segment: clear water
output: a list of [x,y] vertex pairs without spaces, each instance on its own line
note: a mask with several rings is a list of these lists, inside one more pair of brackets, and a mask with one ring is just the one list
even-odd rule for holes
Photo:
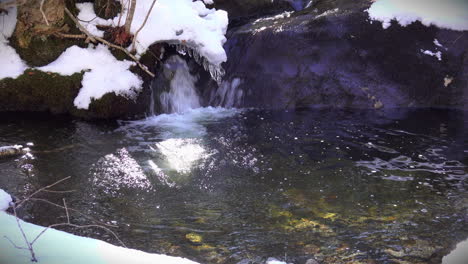
[[[312,257],[323,263],[437,263],[459,242],[468,237],[468,167],[468,112],[428,110],[358,111],[353,112],[320,110],[294,111],[227,110],[220,108],[202,108],[179,114],[168,114],[133,122],[93,123],[58,117],[7,115],[0,116],[0,145],[35,143],[29,156],[0,159],[0,187],[19,197],[68,176],[70,180],[58,186],[55,190],[75,190],[69,193],[42,193],[39,197],[58,203],[65,197],[68,205],[103,222],[114,223],[119,227],[113,229],[128,246],[146,251],[186,257],[204,263],[264,263],[270,256],[291,263],[304,263]],[[65,221],[66,217],[62,210],[41,202],[32,202],[19,213],[25,220],[42,225]],[[100,230],[65,230],[78,234],[94,237],[118,244],[111,236]],[[78,214],[72,214],[72,221],[79,224],[89,223],[88,219]]]

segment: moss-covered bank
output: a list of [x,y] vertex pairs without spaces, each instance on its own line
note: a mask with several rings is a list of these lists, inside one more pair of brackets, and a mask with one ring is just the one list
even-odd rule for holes
[[122,118],[131,117],[145,112],[145,105],[137,100],[133,100],[120,96],[118,96],[113,93],[107,94],[100,99],[92,101],[88,110],[78,109],[75,107],[73,102],[81,87],[81,83],[84,72],[76,73],[70,76],[62,76],[56,73],[44,72],[33,69],[27,69],[22,75],[15,79],[7,78],[0,80],[0,112],[50,112],[56,114],[69,114],[73,116],[88,119],[99,119]]

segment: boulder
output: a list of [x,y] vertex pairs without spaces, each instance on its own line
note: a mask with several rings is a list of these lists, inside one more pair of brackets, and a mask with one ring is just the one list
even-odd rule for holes
[[[235,105],[246,107],[260,107],[274,109],[312,107],[361,108],[432,107],[468,108],[468,35],[461,32],[438,28],[434,26],[428,27],[416,22],[406,27],[394,23],[387,29],[383,29],[381,23],[370,21],[366,10],[372,2],[363,0],[357,1],[323,0],[314,2],[312,6],[302,11],[284,15],[263,18],[229,30],[225,48],[228,54],[228,60],[225,66],[226,74],[222,89],[236,89],[240,91],[228,91],[224,94],[234,94],[242,96]],[[441,52],[441,59],[428,55],[424,51]],[[436,38],[442,47],[435,45]]]

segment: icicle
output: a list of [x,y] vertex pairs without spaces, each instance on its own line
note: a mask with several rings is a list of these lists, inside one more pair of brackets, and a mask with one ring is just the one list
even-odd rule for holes
[[195,49],[193,49],[184,45],[177,44],[173,46],[175,46],[176,50],[179,54],[193,58],[195,62],[201,66],[208,72],[209,72],[212,79],[216,81],[219,85],[225,73],[224,69],[220,66],[217,66],[212,64]]

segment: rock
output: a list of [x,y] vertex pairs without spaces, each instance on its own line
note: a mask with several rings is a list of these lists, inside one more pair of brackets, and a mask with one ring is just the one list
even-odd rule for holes
[[[223,89],[231,87],[240,91],[225,94],[241,94],[242,98],[237,106],[270,108],[275,109],[313,107],[355,108],[435,107],[468,108],[468,39],[468,35],[432,26],[427,27],[418,22],[403,28],[395,23],[385,31],[380,22],[370,23],[366,10],[372,1],[362,0],[354,1],[326,0],[314,2],[312,7],[292,14],[249,23],[229,30],[225,48],[228,54],[228,60],[225,65],[226,73]],[[423,54],[420,50],[435,50],[434,38],[444,45],[449,45],[458,39],[449,50],[442,50],[442,60]],[[448,76],[454,79],[446,86]],[[361,89],[366,86],[367,92]]]
[[41,0],[31,0],[22,5],[18,6],[17,24],[13,35],[10,40],[10,44],[17,52],[22,59],[30,66],[43,66],[55,60],[64,50],[73,45],[77,45],[81,42],[76,39],[66,39],[60,38],[55,35],[57,32],[74,34],[79,33],[72,21],[66,19],[64,9],[68,1],[58,0],[52,0],[44,1],[43,6],[44,13],[47,18],[47,23],[40,11]]
[[374,108],[377,109],[379,109],[383,107],[383,103],[380,101],[376,101],[374,104]]
[[314,259],[308,259],[305,264],[319,264],[319,262]]

